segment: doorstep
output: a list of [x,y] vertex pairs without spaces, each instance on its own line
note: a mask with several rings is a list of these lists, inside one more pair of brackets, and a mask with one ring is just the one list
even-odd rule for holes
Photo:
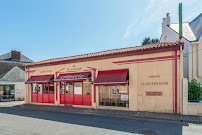
[[100,109],[86,108],[76,107],[72,107],[49,105],[24,104],[22,105],[18,105],[14,107],[16,107],[28,109],[33,109],[46,110],[64,112],[77,112],[87,114],[91,114],[106,115],[130,117],[141,118],[150,119],[165,120],[182,122],[201,123],[202,123],[202,118],[201,116],[183,115],[176,114],[162,113],[144,112],[136,111],[118,110]]

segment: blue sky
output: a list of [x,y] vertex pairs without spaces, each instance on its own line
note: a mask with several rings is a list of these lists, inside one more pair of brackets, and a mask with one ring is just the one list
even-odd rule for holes
[[128,47],[141,45],[142,40],[146,37],[156,38],[160,38],[161,34],[161,28],[162,18],[166,16],[166,13],[170,13],[171,18],[171,22],[178,22],[178,3],[183,2],[183,21],[188,22],[192,20],[202,12],[202,0],[122,0],[46,0],[0,0],[0,55],[15,50],[19,51],[26,56],[35,61],[47,59],[71,56],[95,52],[112,49]]

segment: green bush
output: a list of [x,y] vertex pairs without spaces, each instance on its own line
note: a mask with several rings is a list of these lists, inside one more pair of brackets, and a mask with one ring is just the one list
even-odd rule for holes
[[202,99],[201,96],[201,92],[200,83],[196,82],[198,81],[194,79],[192,81],[188,83],[188,101],[191,102],[198,102]]

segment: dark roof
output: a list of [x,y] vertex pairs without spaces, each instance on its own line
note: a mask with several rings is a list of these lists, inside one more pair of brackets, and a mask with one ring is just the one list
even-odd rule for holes
[[201,38],[202,34],[202,13],[191,22],[189,24],[197,40],[199,40]]
[[13,68],[13,67],[18,66],[20,68],[24,70],[24,68],[22,66],[23,63],[14,62],[10,62],[0,61],[0,77],[3,73],[4,74]]
[[11,61],[16,62],[25,63],[29,63],[34,62],[32,60],[22,54],[20,54],[20,60],[12,60],[11,57],[11,52],[1,55],[0,56],[0,61],[9,61],[13,62]]
[[75,60],[73,61],[80,59],[93,58],[97,57],[106,56],[117,54],[129,53],[133,53],[134,55],[134,52],[146,51],[151,49],[155,49],[167,47],[173,47],[178,46],[182,43],[176,42],[156,42],[158,43],[154,43],[147,45],[141,46],[137,46],[126,48],[116,49],[110,50],[99,52],[86,54],[74,56],[67,57],[61,58],[50,59],[37,62],[35,62],[22,65],[25,66],[33,66],[46,64],[58,62],[68,61]]
[[17,66],[14,67],[8,71],[4,73],[1,75],[0,76],[0,81],[5,81],[20,82],[24,82],[25,76],[25,71],[20,68]]

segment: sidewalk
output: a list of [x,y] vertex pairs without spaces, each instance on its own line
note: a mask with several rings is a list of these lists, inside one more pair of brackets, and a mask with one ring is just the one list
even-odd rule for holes
[[80,108],[74,107],[58,106],[40,105],[24,104],[22,105],[18,105],[14,107],[18,107],[28,109],[34,109],[49,110],[54,111],[71,112],[77,112],[87,114],[93,114],[110,115],[120,116],[131,117],[141,118],[152,119],[165,120],[183,122],[200,123],[202,123],[202,116],[198,116],[182,115],[176,114],[158,113],[147,112],[129,111],[124,111],[112,110],[98,109]]
[[15,106],[22,105],[26,102],[24,101],[2,101],[4,102],[0,102],[0,107],[11,107]]

